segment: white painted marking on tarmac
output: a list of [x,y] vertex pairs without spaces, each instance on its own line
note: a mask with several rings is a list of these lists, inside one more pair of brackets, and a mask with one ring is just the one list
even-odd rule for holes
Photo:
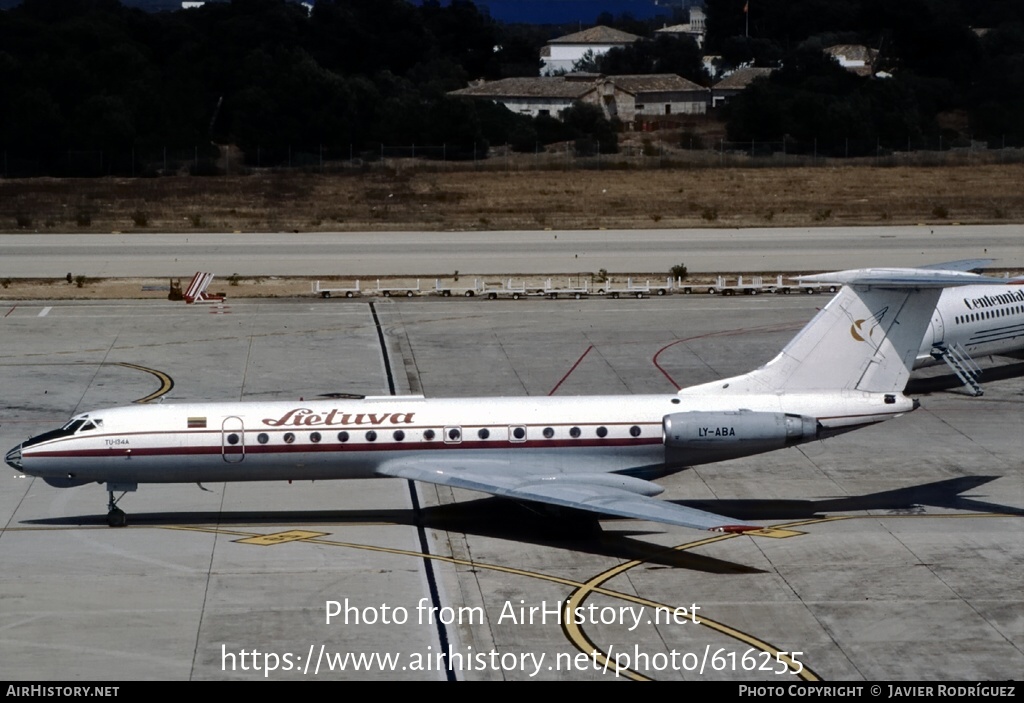
[[45,307],[39,312],[38,317],[43,317],[47,316],[50,311],[52,310],[52,306],[47,306],[49,307]]

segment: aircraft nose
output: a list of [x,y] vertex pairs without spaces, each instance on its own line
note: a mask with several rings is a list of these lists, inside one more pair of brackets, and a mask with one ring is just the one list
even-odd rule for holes
[[6,463],[13,468],[20,471],[22,468],[22,452],[21,454],[22,445],[20,444],[8,451],[5,457]]

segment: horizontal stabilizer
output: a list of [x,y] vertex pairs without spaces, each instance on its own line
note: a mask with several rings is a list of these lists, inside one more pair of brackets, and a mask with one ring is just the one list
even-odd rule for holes
[[799,282],[824,283],[841,283],[847,285],[861,285],[893,289],[907,289],[942,288],[954,286],[986,284],[1006,284],[1006,279],[984,276],[960,270],[941,270],[914,268],[867,268],[796,277]]
[[984,268],[995,262],[995,259],[963,259],[949,262],[920,266],[921,269],[956,271],[971,271]]

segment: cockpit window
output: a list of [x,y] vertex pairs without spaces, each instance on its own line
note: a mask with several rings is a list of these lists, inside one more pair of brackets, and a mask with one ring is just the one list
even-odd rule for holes
[[73,419],[60,429],[64,432],[69,434],[73,433],[79,429],[85,421],[79,418],[80,419]]
[[56,439],[73,436],[76,432],[83,432],[96,429],[96,427],[103,425],[99,419],[91,420],[88,415],[81,415],[72,418],[63,426],[59,429],[50,431],[31,438],[22,444],[23,447],[29,447]]

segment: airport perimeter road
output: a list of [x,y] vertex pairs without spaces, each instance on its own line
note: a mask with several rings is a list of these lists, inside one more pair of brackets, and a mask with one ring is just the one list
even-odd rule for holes
[[147,277],[186,276],[200,270],[226,276],[235,273],[245,276],[437,276],[453,274],[555,274],[607,270],[614,273],[667,273],[673,265],[683,263],[693,272],[819,271],[891,265],[914,266],[962,259],[993,258],[995,268],[1018,269],[1024,266],[1024,225],[902,227],[545,231],[215,234],[209,233],[153,234],[0,234],[0,277],[58,278],[70,273],[92,277]]
[[[759,534],[711,533],[633,520],[603,520],[595,531],[480,493],[398,480],[143,485],[121,501],[129,526],[108,529],[103,485],[58,489],[4,466],[0,478],[0,670],[9,681],[230,680],[732,680],[785,686],[805,679],[967,682],[1017,680],[1024,669],[1024,470],[1022,462],[1024,363],[985,359],[985,396],[971,398],[944,366],[915,376],[913,394],[923,406],[913,413],[861,431],[749,458],[703,466],[659,479],[665,499],[773,527]],[[138,401],[305,399],[340,393],[391,394],[421,393],[435,397],[672,393],[677,387],[738,374],[771,359],[826,299],[822,296],[679,296],[637,300],[331,299],[234,300],[219,306],[191,306],[165,301],[21,301],[0,318],[0,451],[64,423],[72,413]],[[567,601],[575,616],[563,625],[557,618]]]

